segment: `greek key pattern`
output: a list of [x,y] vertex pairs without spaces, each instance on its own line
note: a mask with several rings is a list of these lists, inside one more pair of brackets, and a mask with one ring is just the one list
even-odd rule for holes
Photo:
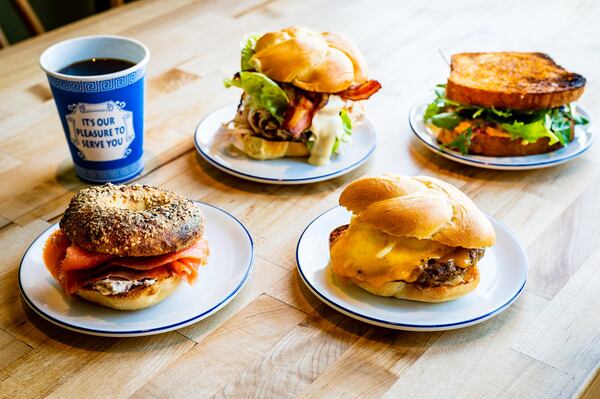
[[132,178],[138,175],[143,170],[143,160],[142,158],[129,165],[114,169],[107,169],[103,170],[99,169],[91,169],[76,165],[74,164],[77,175],[85,180],[95,182],[105,182],[109,181],[114,182],[121,182]]
[[73,81],[60,79],[49,75],[48,78],[50,85],[64,91],[84,93],[93,93],[111,91],[117,89],[119,89],[134,83],[140,79],[145,75],[145,69],[142,68],[127,75],[110,79],[95,81]]

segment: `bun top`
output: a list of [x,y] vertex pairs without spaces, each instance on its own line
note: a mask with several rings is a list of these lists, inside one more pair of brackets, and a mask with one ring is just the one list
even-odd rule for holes
[[267,33],[258,40],[250,64],[258,71],[277,81],[289,83],[308,91],[328,93],[335,93],[346,89],[352,85],[364,83],[367,79],[367,70],[366,63],[357,47],[346,37],[340,33],[328,32],[318,33],[308,29],[299,27],[290,27],[280,31]]
[[453,186],[435,178],[424,176],[410,177],[391,174],[386,174],[380,177],[364,178],[353,182],[344,189],[338,202],[357,216],[357,220],[379,229],[392,236],[432,240],[452,247],[479,248],[492,246],[495,242],[495,232],[488,219],[465,194]]

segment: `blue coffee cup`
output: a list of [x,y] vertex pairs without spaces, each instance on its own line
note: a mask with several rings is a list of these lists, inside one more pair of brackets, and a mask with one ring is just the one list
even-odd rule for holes
[[[77,175],[83,180],[95,183],[111,182],[116,183],[127,181],[140,174],[143,168],[144,100],[146,66],[150,56],[148,48],[138,41],[129,38],[116,36],[86,36],[72,39],[57,43],[45,50],[40,57],[40,65],[46,73],[70,150]],[[61,73],[64,69],[73,64],[92,59],[114,59],[127,61],[133,65],[120,71],[102,75],[82,76]]]

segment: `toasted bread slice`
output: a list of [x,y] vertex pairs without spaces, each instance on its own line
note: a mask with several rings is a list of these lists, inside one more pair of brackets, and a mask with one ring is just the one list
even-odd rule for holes
[[448,98],[463,104],[475,105],[485,107],[506,108],[518,110],[530,110],[554,108],[567,104],[576,100],[582,95],[586,81],[584,77],[578,74],[569,72],[553,61],[547,54],[539,53],[501,52],[489,53],[461,53],[453,55],[451,59],[451,74],[447,81],[446,94]]
[[[549,139],[545,137],[541,138],[534,142],[525,144],[519,138],[512,140],[510,135],[501,128],[489,126],[484,126],[483,128],[474,130],[471,139],[471,144],[469,148],[469,154],[496,157],[522,156],[538,154],[554,151],[562,147],[560,143],[549,145]],[[435,133],[438,141],[445,145],[449,145],[463,130],[460,126],[453,130],[444,129],[431,125],[427,126]]]

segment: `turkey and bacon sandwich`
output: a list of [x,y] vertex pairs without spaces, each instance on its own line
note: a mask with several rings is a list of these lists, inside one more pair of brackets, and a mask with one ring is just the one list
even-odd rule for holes
[[446,84],[436,86],[436,99],[427,107],[423,119],[443,146],[463,153],[497,157],[529,155],[553,151],[568,145],[574,138],[575,126],[588,123],[585,118],[577,114],[573,103],[582,95],[586,81],[583,76],[568,71],[558,65],[545,53],[493,52],[489,53],[458,53],[451,57],[451,72]]
[[443,302],[462,296],[474,290],[480,281],[477,263],[484,255],[486,248],[495,244],[495,232],[489,220],[464,193],[453,186],[435,178],[423,176],[413,177],[386,174],[380,177],[362,178],[345,187],[338,202],[354,214],[349,224],[336,228],[330,233],[330,267],[334,275],[349,280],[374,295],[427,302]]
[[291,27],[279,31],[247,37],[242,44],[241,59],[241,71],[225,81],[226,87],[236,86],[243,90],[237,112],[227,132],[234,137],[233,145],[251,158],[262,160],[289,157],[307,157],[310,164],[323,165],[328,163],[332,154],[337,153],[341,143],[349,141],[353,126],[362,116],[362,107],[359,102],[367,99],[381,88],[379,82],[368,79],[366,63],[357,47],[344,35],[332,32],[319,33],[302,27]]
[[119,186],[107,184],[81,190],[72,199],[60,222],[60,227],[47,239],[43,254],[45,265],[67,295],[76,295],[88,301],[119,310],[134,310],[149,307],[161,301],[173,293],[182,280],[192,284],[196,281],[199,267],[207,263],[209,253],[207,241],[204,236],[204,218],[201,210],[197,204],[173,192],[143,185]]

